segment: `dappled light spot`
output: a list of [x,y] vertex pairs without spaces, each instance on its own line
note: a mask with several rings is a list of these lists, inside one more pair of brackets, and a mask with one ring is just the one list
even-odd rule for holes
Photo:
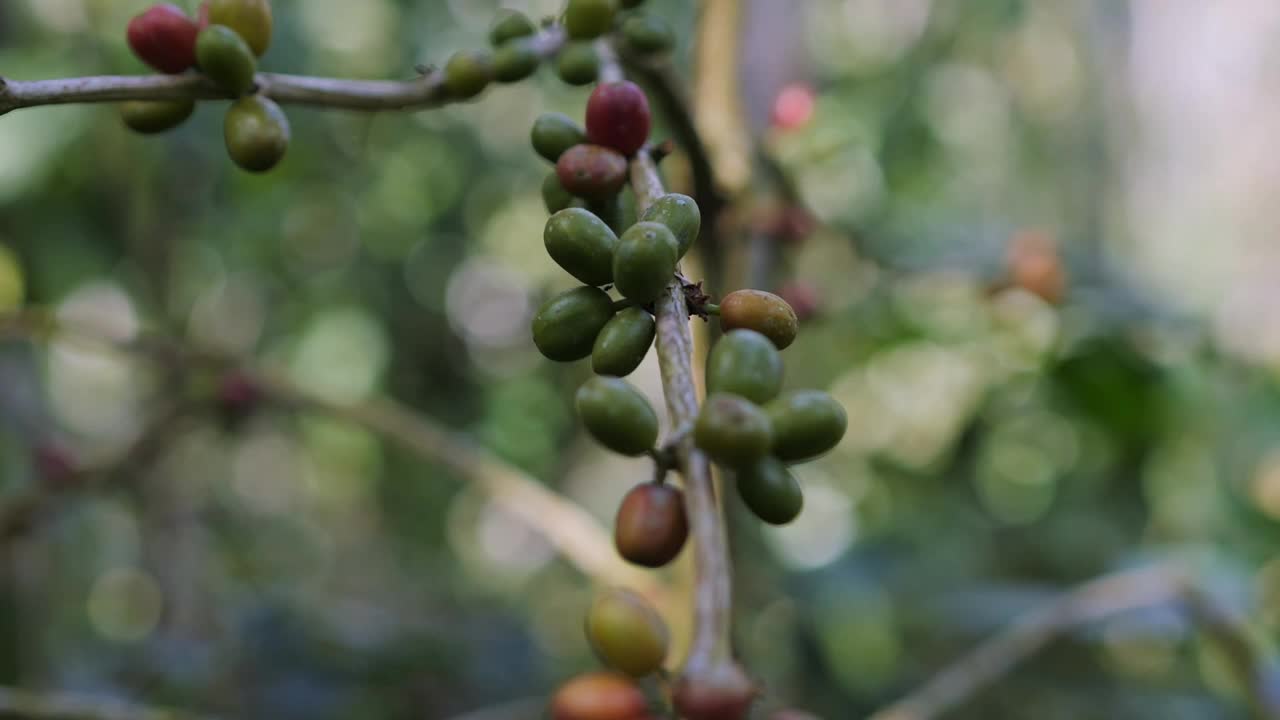
[[147,638],[155,629],[160,619],[164,601],[160,588],[151,575],[137,568],[116,568],[103,573],[94,583],[87,602],[87,610],[94,627],[103,637],[116,642],[136,642]]
[[327,397],[340,400],[358,400],[372,393],[386,366],[389,351],[385,332],[378,321],[362,308],[342,308],[320,312],[312,319],[293,352],[291,366],[293,373],[301,384]]
[[806,475],[803,468],[791,468],[801,482],[805,495],[804,508],[798,517],[788,525],[776,528],[768,527],[763,529],[764,536],[773,551],[785,565],[798,570],[812,570],[828,565],[838,559],[855,541],[857,534],[856,519],[852,500],[843,492],[827,485],[806,481]]

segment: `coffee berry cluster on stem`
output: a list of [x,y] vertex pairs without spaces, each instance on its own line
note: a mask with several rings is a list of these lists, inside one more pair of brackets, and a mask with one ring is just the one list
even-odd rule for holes
[[[648,98],[637,84],[624,80],[599,83],[586,103],[584,125],[563,114],[546,114],[535,120],[530,137],[535,152],[554,165],[541,188],[550,217],[542,235],[549,258],[582,284],[545,300],[532,321],[533,342],[544,356],[559,363],[589,359],[595,375],[578,389],[574,403],[585,429],[603,447],[628,457],[650,456],[656,464],[655,478],[628,491],[615,518],[615,546],[625,560],[647,568],[662,567],[677,558],[690,535],[690,508],[682,491],[666,481],[676,445],[691,434],[694,446],[726,471],[745,507],[767,524],[787,524],[801,512],[804,494],[787,465],[824,454],[839,442],[848,426],[844,409],[822,391],[782,391],[784,370],[780,352],[794,342],[800,322],[791,307],[778,296],[758,290],[737,290],[716,303],[689,308],[693,315],[717,314],[724,334],[711,351],[706,370],[707,401],[661,445],[658,413],[627,377],[639,367],[655,343],[659,299],[672,287],[688,285],[678,271],[680,260],[697,243],[702,213],[692,197],[636,186],[632,166],[647,162],[652,121]],[[589,643],[612,673],[594,673],[571,680],[552,699],[554,720],[623,720],[646,717],[650,711],[627,680],[661,673],[668,655],[669,633],[661,617],[641,596],[622,588],[608,588],[599,592],[585,619]],[[730,720],[745,717],[759,690],[731,658],[727,637],[714,650],[721,655],[685,669],[669,688],[676,713],[690,720]],[[563,18],[570,37],[580,41],[611,30],[619,20],[614,0],[571,0]],[[630,17],[620,21],[636,35],[643,21]]]

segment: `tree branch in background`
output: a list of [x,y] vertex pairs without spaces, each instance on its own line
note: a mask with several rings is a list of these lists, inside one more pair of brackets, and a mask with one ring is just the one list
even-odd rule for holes
[[[678,468],[684,479],[690,528],[694,541],[696,580],[694,603],[694,625],[692,642],[685,666],[685,673],[694,674],[714,670],[732,661],[730,644],[732,597],[731,572],[724,521],[717,501],[708,458],[694,446],[691,430],[699,411],[697,391],[693,368],[693,343],[682,281],[676,280],[670,284],[655,305],[657,328],[656,342],[666,402],[672,423],[672,435],[681,438],[676,448]],[[631,180],[640,213],[664,194],[661,178],[648,150],[642,150],[632,162]]]
[[12,718],[24,720],[212,720],[202,716],[182,712],[129,705],[101,698],[57,693],[36,693],[10,688],[0,687],[0,718]]
[[[631,567],[615,554],[610,534],[587,511],[463,437],[391,400],[373,400],[352,404],[340,403],[305,390],[283,377],[227,355],[195,349],[171,340],[148,338],[131,341],[113,339],[92,328],[54,322],[33,312],[0,316],[0,339],[16,336],[38,340],[55,337],[104,351],[143,357],[176,371],[203,369],[242,372],[253,381],[268,401],[349,422],[394,442],[421,458],[440,463],[482,489],[502,508],[544,536],[567,559],[586,574],[601,581],[635,588],[661,604],[669,603],[664,586],[651,575]],[[31,498],[19,498],[13,510],[0,510],[0,519],[11,513],[31,512]],[[142,441],[153,449],[154,441],[145,432]],[[123,457],[135,457],[128,450]]]
[[930,720],[943,716],[995,683],[1058,638],[1084,625],[1132,610],[1185,601],[1190,617],[1230,652],[1234,671],[1241,675],[1256,717],[1262,720],[1280,719],[1280,706],[1274,698],[1268,697],[1262,684],[1264,661],[1255,653],[1242,630],[1226,616],[1209,595],[1198,589],[1182,570],[1172,565],[1160,565],[1115,573],[1087,582],[1047,605],[1023,615],[1003,631],[985,641],[908,696],[872,715],[868,720]]
[[[256,80],[260,93],[280,103],[363,111],[402,110],[419,110],[444,106],[452,101],[444,88],[442,71],[430,68],[418,78],[404,81],[353,80],[270,73],[258,73]],[[184,75],[109,76],[30,81],[21,81],[0,77],[0,115],[23,108],[62,104],[119,102],[132,100],[231,99],[230,95],[199,74],[189,73]],[[565,33],[559,26],[550,26],[533,38],[534,46],[541,58],[553,57],[565,44]]]

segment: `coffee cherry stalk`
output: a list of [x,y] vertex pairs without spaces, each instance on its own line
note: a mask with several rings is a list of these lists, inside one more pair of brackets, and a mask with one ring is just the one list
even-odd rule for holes
[[[759,290],[739,290],[706,307],[688,307],[685,289],[694,289],[679,272],[680,259],[696,244],[701,227],[701,211],[692,197],[664,191],[650,148],[651,113],[645,92],[632,82],[609,78],[595,86],[586,105],[584,126],[561,114],[543,115],[534,122],[530,141],[537,155],[554,164],[541,189],[550,215],[542,235],[549,258],[583,285],[550,297],[531,322],[534,343],[544,356],[559,363],[590,359],[595,376],[579,388],[574,404],[587,432],[606,449],[631,457],[649,455],[655,461],[655,479],[633,488],[625,497],[615,519],[615,546],[622,558],[641,567],[658,568],[673,562],[693,534],[700,580],[691,653],[670,690],[676,711],[688,720],[736,720],[747,716],[759,690],[732,658],[728,619],[730,592],[724,534],[707,471],[708,458],[726,472],[747,510],[773,526],[789,523],[802,512],[804,492],[787,465],[829,452],[848,428],[844,409],[826,393],[808,390],[783,393],[784,367],[780,352],[795,341],[800,321],[783,298]],[[640,677],[660,672],[666,658],[667,630],[658,613],[636,594],[611,587],[598,594],[585,622],[590,643],[605,664],[623,676]],[[625,379],[639,366],[657,341],[674,429],[660,445],[657,415],[643,394]],[[690,315],[718,314],[724,335],[713,348],[706,365],[708,398],[699,408],[691,377]],[[618,12],[613,0],[571,0],[564,19],[570,37],[580,41],[610,30]],[[574,713],[563,709],[584,688],[610,685],[589,675],[567,684],[552,705],[556,720],[594,720],[614,715]],[[599,209],[635,206],[637,215],[620,221]],[[673,464],[684,474],[684,491],[666,482]],[[630,16],[621,23],[647,35],[651,28]]]

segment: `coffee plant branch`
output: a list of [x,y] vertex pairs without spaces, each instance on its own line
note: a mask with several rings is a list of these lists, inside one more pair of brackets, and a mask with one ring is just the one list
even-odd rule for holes
[[284,377],[231,356],[190,347],[172,339],[148,338],[123,342],[85,325],[57,322],[34,311],[0,315],[0,341],[10,338],[65,341],[90,349],[146,358],[168,369],[189,370],[200,368],[218,371],[238,370],[248,376],[267,400],[293,409],[332,417],[366,429],[424,459],[437,462],[481,488],[507,512],[533,528],[585,574],[601,581],[635,588],[653,598],[659,605],[669,602],[665,588],[649,574],[632,567],[616,556],[610,534],[584,509],[466,439],[388,398],[348,404],[332,400],[304,389]]
[[[255,78],[261,93],[279,103],[361,111],[418,110],[444,106],[454,101],[444,89],[444,72],[434,68],[426,68],[418,78],[402,81],[355,80],[260,72]],[[232,95],[218,88],[200,73],[189,73],[180,75],[106,76],[27,81],[20,81],[0,76],[0,115],[18,109],[58,104],[107,103],[135,100],[232,99]],[[563,29],[554,25],[543,29],[532,40],[538,54],[543,59],[555,56],[567,41]]]
[[1181,569],[1173,565],[1155,565],[1106,575],[1079,586],[1050,603],[1018,618],[1006,629],[983,642],[906,697],[872,715],[868,720],[932,720],[944,716],[1005,676],[1056,639],[1084,625],[1097,622],[1125,612],[1175,603],[1223,649],[1249,698],[1255,718],[1262,720],[1280,719],[1280,702],[1266,692],[1265,661],[1253,649],[1246,632]]
[[[693,369],[693,344],[683,284],[678,280],[671,283],[655,305],[656,341],[665,397],[674,435],[680,438],[676,451],[678,469],[684,479],[690,528],[694,541],[696,580],[694,603],[694,633],[685,666],[686,673],[706,672],[732,660],[730,643],[732,596],[730,563],[724,521],[717,502],[708,457],[695,447],[690,430],[700,412]],[[648,150],[642,150],[632,162],[631,180],[640,213],[664,194],[662,180]]]

